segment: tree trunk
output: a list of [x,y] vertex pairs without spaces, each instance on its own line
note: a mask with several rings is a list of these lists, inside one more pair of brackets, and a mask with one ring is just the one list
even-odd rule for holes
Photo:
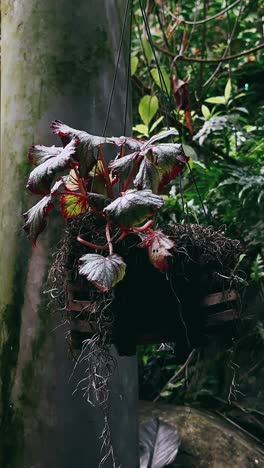
[[[1,436],[0,466],[4,468],[54,468],[95,468],[100,460],[100,443],[98,439],[102,429],[102,414],[85,402],[80,394],[71,395],[82,374],[77,372],[69,382],[73,364],[67,356],[64,327],[56,328],[59,320],[47,310],[47,298],[42,292],[52,252],[62,231],[62,223],[54,221],[52,234],[44,235],[33,251],[22,231],[22,213],[34,202],[24,189],[29,170],[26,154],[31,143],[59,144],[49,131],[51,119],[59,118],[72,126],[96,134],[102,133],[111,89],[125,6],[123,0],[79,0],[75,2],[64,0],[2,0],[1,164],[0,181],[0,331]],[[137,378],[135,357],[118,359],[118,369],[112,385],[111,414],[113,441],[118,463],[127,468],[137,467],[137,422],[136,418]],[[126,85],[126,47],[123,48],[107,134],[117,135],[123,132]]]

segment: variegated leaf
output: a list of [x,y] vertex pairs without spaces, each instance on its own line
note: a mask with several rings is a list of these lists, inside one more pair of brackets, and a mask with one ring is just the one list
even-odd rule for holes
[[80,275],[84,275],[87,279],[91,283],[102,292],[107,292],[113,287],[120,281],[122,280],[125,274],[126,266],[122,258],[118,255],[114,254],[107,257],[103,257],[102,255],[94,254],[87,254],[80,258],[80,264],[79,271]]
[[143,190],[139,191],[135,190],[129,190],[115,200],[104,209],[104,213],[112,220],[118,224],[124,226],[131,226],[143,222],[148,217],[152,216],[164,203],[163,199],[157,195],[153,194],[151,190]]

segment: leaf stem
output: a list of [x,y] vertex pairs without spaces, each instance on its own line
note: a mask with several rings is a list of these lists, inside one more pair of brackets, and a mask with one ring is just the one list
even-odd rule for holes
[[108,191],[108,195],[112,198],[114,198],[113,193],[112,185],[110,179],[107,165],[100,145],[98,147],[98,160],[100,160],[101,161],[103,166],[104,176],[106,183]]
[[82,235],[78,235],[77,238],[78,241],[84,245],[85,245],[93,249],[98,250],[107,250],[109,246],[107,244],[103,246],[99,246],[90,242],[87,241],[82,238]]
[[155,221],[154,220],[150,220],[147,222],[142,226],[137,228],[138,227],[133,227],[132,230],[138,232],[144,232],[145,230],[149,230],[154,225]]
[[113,245],[111,240],[110,229],[110,222],[108,221],[106,225],[106,237],[109,249],[109,255],[112,255],[113,253]]
[[123,191],[125,192],[129,187],[131,182],[135,175],[137,168],[141,161],[142,161],[143,157],[142,155],[139,155],[137,158],[125,184],[124,185]]

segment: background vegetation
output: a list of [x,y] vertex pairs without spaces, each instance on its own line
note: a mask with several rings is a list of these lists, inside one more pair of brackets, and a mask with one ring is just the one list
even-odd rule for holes
[[[261,384],[263,359],[264,325],[263,301],[264,297],[264,163],[264,125],[263,116],[264,102],[262,84],[264,79],[263,42],[263,10],[264,4],[262,0],[241,0],[233,2],[200,0],[193,2],[176,2],[172,0],[136,1],[133,17],[131,69],[133,84],[134,135],[147,137],[169,126],[177,128],[178,134],[175,141],[182,143],[190,161],[189,169],[169,187],[161,220],[167,222],[191,222],[224,227],[228,236],[240,239],[246,254],[238,267],[239,275],[248,285],[247,292],[243,300],[243,319],[233,345],[223,348],[222,343],[212,343],[195,356],[187,374],[179,373],[180,367],[168,351],[153,352],[157,347],[142,348],[140,352],[140,394],[142,398],[153,399],[161,398],[170,402],[192,402],[216,408],[230,415],[260,435],[264,436],[264,424],[261,420],[264,395]],[[245,410],[248,416],[242,420]]]

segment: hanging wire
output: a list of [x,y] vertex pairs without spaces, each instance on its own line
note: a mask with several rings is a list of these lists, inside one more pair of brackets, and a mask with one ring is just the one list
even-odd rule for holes
[[105,123],[102,135],[104,137],[105,135],[108,123],[112,102],[116,81],[119,65],[122,48],[124,37],[125,30],[127,19],[128,14],[129,6],[131,0],[127,0],[124,19],[122,27],[122,29],[119,47],[116,64],[115,66],[115,70],[110,97],[109,101],[108,106]]
[[[124,18],[122,26],[122,28],[117,57],[112,85],[107,110],[105,122],[104,127],[102,134],[103,138],[104,137],[106,132],[109,119],[110,113],[116,82],[119,65],[121,54],[124,38],[124,36],[126,25],[128,13],[130,3],[130,1],[132,6],[132,0],[127,0]],[[99,156],[100,147],[99,149],[98,147],[97,152],[96,162],[94,170],[94,175],[92,179],[91,188],[91,193],[93,190],[93,188],[97,170],[98,166]],[[127,88],[125,107],[126,107],[125,112],[125,116],[127,113],[128,92]],[[126,121],[126,116],[125,119]]]
[[130,85],[131,69],[131,55],[132,35],[132,27],[133,7],[133,0],[130,0],[130,4],[129,33],[128,50],[127,69],[126,96],[125,100],[124,123],[124,128],[123,133],[125,137],[126,135],[127,121],[128,109],[128,105],[129,89]]

